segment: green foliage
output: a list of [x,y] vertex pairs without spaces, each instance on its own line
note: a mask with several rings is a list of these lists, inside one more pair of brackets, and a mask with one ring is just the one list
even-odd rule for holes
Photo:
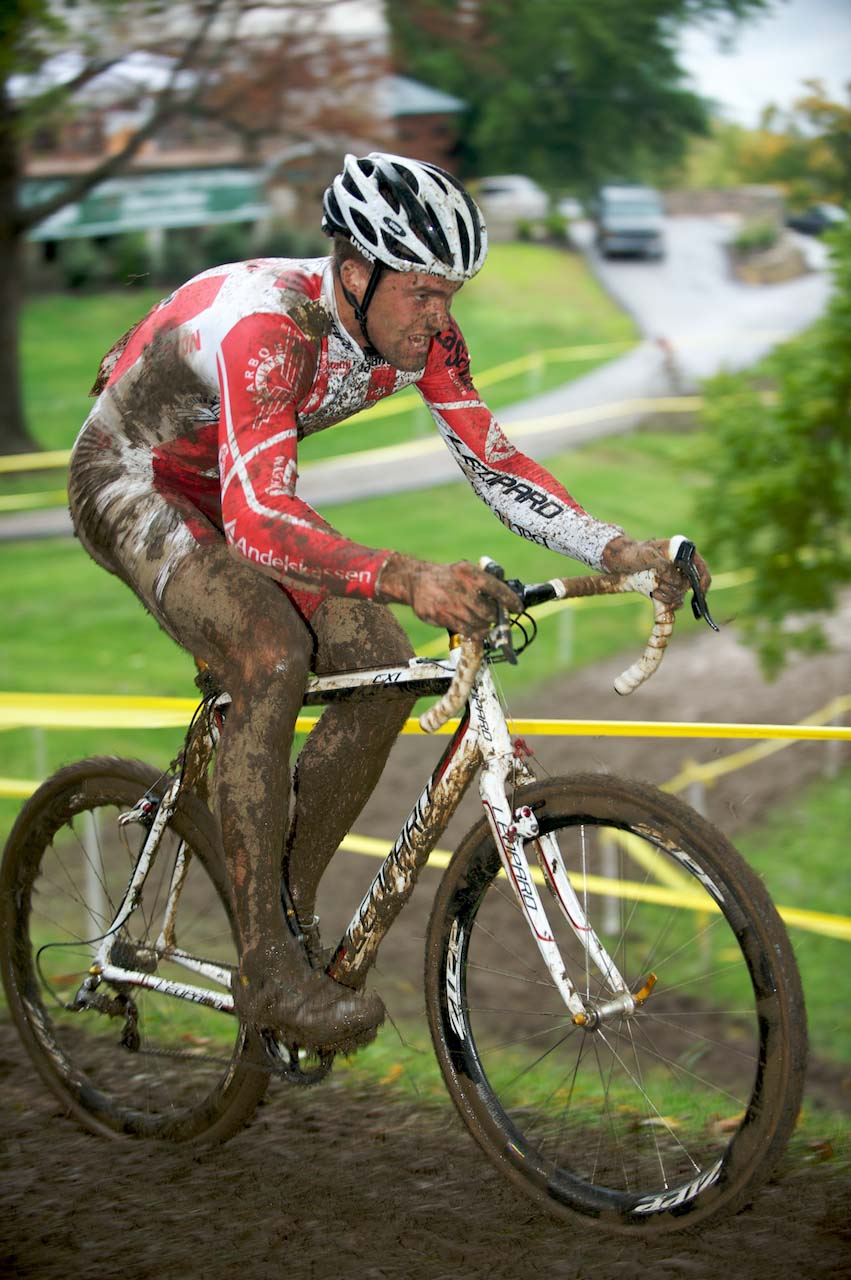
[[325,256],[329,250],[329,241],[318,228],[302,228],[283,222],[277,222],[270,227],[256,245],[253,251],[257,257],[279,257],[308,258]]
[[459,5],[456,0],[387,0],[386,9],[391,27],[396,64],[414,76],[463,98],[470,108],[461,146],[463,164],[469,173],[525,172],[551,189],[569,182],[573,190],[589,189],[613,173],[653,179],[661,166],[679,160],[687,135],[706,128],[704,103],[684,86],[684,74],[677,60],[677,28],[715,12],[743,18],[764,7],[764,0],[657,0],[651,5],[630,0],[528,0],[520,5],[498,0]]
[[552,241],[556,243],[565,243],[569,238],[569,220],[557,212],[550,212],[544,220],[544,226],[547,237]]
[[109,265],[104,255],[91,240],[75,239],[66,242],[62,247],[60,259],[60,273],[65,287],[72,290],[80,290],[103,286],[109,280]]
[[153,266],[152,256],[144,232],[138,231],[125,233],[115,238],[110,248],[109,257],[111,261],[111,278],[117,283],[137,288],[150,283],[152,278]]
[[813,652],[825,644],[820,618],[834,606],[837,588],[851,581],[851,227],[850,223],[830,236],[835,286],[826,314],[804,337],[777,350],[755,373],[719,376],[707,385],[704,415],[714,445],[705,460],[710,482],[699,503],[709,526],[709,551],[728,550],[739,564],[755,568],[757,577],[749,603],[739,619],[746,639],[756,646],[766,673],[775,674],[792,651]]
[[[749,863],[763,878],[776,904],[846,915],[851,911],[851,882],[838,872],[847,857],[847,834],[851,826],[851,769],[847,768],[837,778],[816,780],[772,808],[759,823],[736,838],[737,845]],[[808,931],[791,930],[806,997],[810,1042],[814,1052],[846,1063],[851,1053],[851,1017],[845,1001],[837,1005],[835,985],[836,965],[843,963],[837,952],[848,944]]]
[[754,220],[745,223],[733,242],[734,249],[740,254],[749,254],[762,251],[770,248],[777,243],[779,236],[779,228],[776,223],[770,220]]
[[721,188],[753,183],[771,184],[784,190],[790,205],[798,207],[825,200],[851,205],[851,83],[847,102],[831,100],[818,80],[807,82],[808,94],[796,100],[791,111],[782,112],[772,106],[765,109],[759,127],[752,129],[722,121],[712,121],[710,136],[692,141],[684,171],[685,185],[691,188]]
[[163,283],[174,286],[186,281],[212,264],[204,255],[200,238],[195,230],[179,228],[168,231],[165,236],[158,268],[158,276]]
[[251,257],[253,252],[252,228],[243,224],[223,224],[208,227],[200,235],[201,256],[207,266],[243,261]]

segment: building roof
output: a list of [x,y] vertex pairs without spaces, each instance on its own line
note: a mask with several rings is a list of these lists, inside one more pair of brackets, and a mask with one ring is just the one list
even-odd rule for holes
[[408,77],[399,75],[389,75],[382,83],[382,94],[388,113],[394,117],[429,114],[454,114],[463,111],[467,105],[465,101]]

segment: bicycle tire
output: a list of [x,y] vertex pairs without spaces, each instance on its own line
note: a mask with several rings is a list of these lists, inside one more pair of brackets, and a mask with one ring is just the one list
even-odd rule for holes
[[[803,992],[787,933],[762,883],[723,835],[682,802],[649,786],[602,774],[537,782],[517,792],[515,803],[532,806],[543,834],[554,831],[580,900],[632,993],[654,973],[656,985],[641,1007],[586,1030],[572,1023],[505,878],[490,830],[484,819],[468,834],[450,862],[435,899],[426,942],[426,1002],[432,1036],[441,1071],[461,1117],[490,1159],[521,1189],[557,1215],[576,1221],[577,1214],[610,1231],[646,1235],[695,1227],[745,1206],[775,1167],[795,1124],[803,1088],[807,1042]],[[544,896],[547,913],[571,977],[592,1010],[610,995],[554,903]],[[675,905],[687,888],[688,909]]]
[[[110,1137],[205,1143],[225,1140],[248,1120],[269,1084],[257,1038],[227,1014],[138,987],[100,984],[109,998],[123,997],[124,1016],[87,1009],[71,1013],[68,1006],[92,962],[95,939],[109,927],[147,829],[141,822],[118,827],[117,815],[133,808],[144,794],[161,796],[167,782],[157,770],[139,761],[94,757],[66,766],[46,781],[25,804],[6,843],[0,877],[0,967],[10,1011],[29,1055],[43,1080],[77,1120],[94,1133]],[[187,949],[200,945],[203,958],[233,965],[237,956],[234,925],[216,825],[208,810],[194,794],[183,793],[167,829],[138,907],[118,935],[126,968],[139,968],[145,945],[157,936],[171,869],[169,842],[184,841],[192,854],[177,916],[178,942]],[[161,959],[149,960],[159,974],[205,985],[203,980]],[[138,1017],[135,1027],[129,1020],[131,1005]]]

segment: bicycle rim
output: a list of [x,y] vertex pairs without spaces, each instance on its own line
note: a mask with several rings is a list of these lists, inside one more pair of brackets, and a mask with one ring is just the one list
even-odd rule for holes
[[[142,822],[118,822],[158,780],[157,772],[133,761],[95,760],[68,767],[46,783],[25,807],[9,839],[3,862],[3,977],[10,1006],[28,1050],[44,1079],[88,1128],[103,1134],[183,1140],[225,1138],[245,1121],[266,1087],[267,1076],[250,1062],[254,1051],[237,1019],[216,1010],[133,985],[102,982],[95,993],[95,1007],[73,1008],[102,936],[109,930],[148,830]],[[113,963],[158,977],[220,991],[214,982],[164,957],[159,940],[177,848],[191,854],[176,919],[176,946],[193,956],[229,968],[236,964],[236,946],[216,851],[213,821],[195,797],[185,797],[166,832],[135,912],[114,936]]]
[[[785,931],[762,886],[723,837],[680,802],[639,784],[592,776],[537,785],[523,794],[523,803],[533,804],[543,833],[553,832],[586,915],[633,994],[641,992],[645,1000],[632,1014],[610,1013],[589,1029],[575,1024],[565,1008],[503,874],[489,831],[481,825],[458,852],[439,892],[426,951],[429,1012],[437,1053],[453,1098],[483,1149],[525,1190],[557,1213],[589,1215],[613,1229],[680,1229],[741,1206],[771,1172],[793,1127],[800,1101],[806,1049],[805,1019],[799,978]],[[602,1010],[614,995],[549,895],[541,892],[569,974],[590,1011]],[[534,866],[534,841],[526,850]]]

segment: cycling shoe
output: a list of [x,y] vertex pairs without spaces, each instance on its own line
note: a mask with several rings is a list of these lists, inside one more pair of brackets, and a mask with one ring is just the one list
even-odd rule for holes
[[383,1002],[376,992],[355,990],[336,982],[320,970],[305,967],[297,982],[290,978],[279,981],[271,974],[262,974],[255,979],[243,973],[235,975],[233,990],[235,1012],[243,1022],[256,1028],[274,1030],[289,1042],[313,1049],[331,1049],[345,1053],[364,1046],[374,1039],[385,1015]]

